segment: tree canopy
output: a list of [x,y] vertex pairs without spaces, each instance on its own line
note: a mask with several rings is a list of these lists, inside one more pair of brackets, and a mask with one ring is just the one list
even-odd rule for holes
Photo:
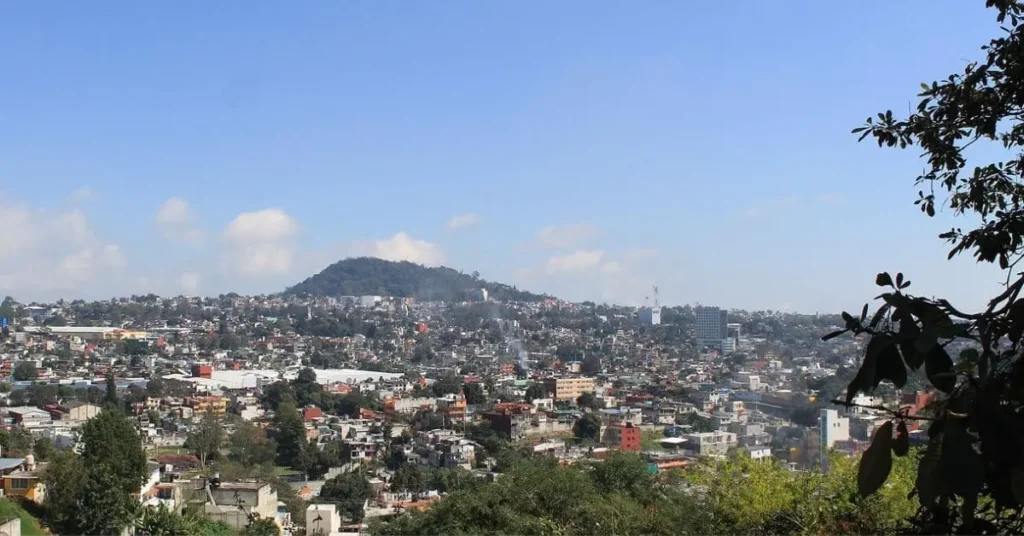
[[1019,533],[1024,527],[1021,517],[1004,514],[1021,509],[1024,499],[1024,370],[1019,359],[1024,328],[1024,275],[1015,268],[1024,255],[1024,28],[1020,25],[1024,4],[1016,0],[986,0],[986,5],[994,10],[998,35],[982,48],[984,57],[942,80],[922,84],[917,106],[904,118],[887,111],[868,118],[865,125],[854,130],[862,139],[873,138],[880,147],[920,148],[927,163],[916,182],[920,189],[916,203],[929,218],[944,207],[971,225],[967,229],[955,227],[939,236],[950,244],[949,258],[968,252],[979,262],[994,263],[1005,272],[1006,283],[980,312],[964,311],[945,299],[915,296],[908,290],[912,282],[902,274],[879,273],[875,282],[883,289],[877,309],[870,316],[868,304],[858,314],[842,313],[846,329],[826,335],[825,340],[849,332],[870,337],[863,361],[840,404],[850,405],[856,392],[872,392],[883,380],[902,388],[908,381],[907,369],[923,369],[929,381],[942,395],[927,416],[910,416],[893,407],[890,422],[877,433],[859,468],[860,492],[870,495],[884,484],[895,455],[905,454],[905,420],[928,419],[928,445],[919,463],[916,493],[923,509],[919,521],[927,532],[1000,530]]
[[117,534],[134,520],[138,505],[137,495],[147,473],[146,457],[139,436],[123,413],[112,407],[107,407],[96,417],[87,422],[83,429],[81,439],[83,446],[81,455],[68,451],[58,451],[45,471],[43,480],[46,485],[45,505],[48,519],[65,533],[78,534]]
[[543,300],[543,296],[519,290],[512,286],[481,280],[447,267],[428,267],[405,261],[397,262],[367,257],[345,259],[329,266],[319,273],[288,289],[286,295],[342,296],[378,295],[400,297],[414,297],[418,299],[437,301],[465,301],[471,298],[471,292],[484,287],[492,298],[497,300],[534,301]]

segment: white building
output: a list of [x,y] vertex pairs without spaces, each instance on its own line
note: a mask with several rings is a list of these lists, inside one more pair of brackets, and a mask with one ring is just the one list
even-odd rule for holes
[[770,446],[764,445],[753,445],[745,447],[745,449],[748,453],[751,459],[757,460],[772,459],[771,450]]
[[827,451],[840,441],[848,441],[850,438],[850,419],[845,417],[840,417],[838,411],[833,409],[822,409],[820,413],[819,424],[822,470],[827,469]]
[[340,515],[333,504],[310,504],[306,510],[306,534],[310,536],[316,535],[321,536],[338,536],[342,531],[342,523]]

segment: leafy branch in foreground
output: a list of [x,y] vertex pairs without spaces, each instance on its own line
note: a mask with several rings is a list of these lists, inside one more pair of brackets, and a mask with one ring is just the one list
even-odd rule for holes
[[[1001,35],[984,46],[985,60],[966,65],[962,72],[922,86],[917,107],[907,118],[896,118],[891,111],[879,113],[853,132],[887,147],[920,147],[929,165],[915,180],[922,188],[915,203],[930,217],[946,202],[955,216],[966,215],[979,222],[973,229],[954,228],[939,237],[951,244],[949,259],[969,250],[979,262],[996,263],[1006,274],[1005,288],[980,312],[962,312],[946,300],[917,297],[905,292],[910,285],[901,274],[878,273],[875,283],[888,289],[878,297],[882,303],[869,318],[866,304],[858,317],[844,312],[845,329],[825,335],[825,340],[848,333],[869,338],[864,358],[841,403],[848,406],[857,392],[871,392],[884,380],[901,389],[907,382],[907,372],[923,369],[930,383],[943,394],[932,409],[927,447],[920,459],[915,491],[922,507],[915,521],[922,532],[1020,532],[1024,527],[1024,367],[1020,361],[1024,331],[1024,274],[1014,269],[1024,256],[1024,28],[1024,3],[1017,0],[986,0],[987,7],[996,9]],[[861,494],[870,495],[885,482],[892,453],[904,452],[903,439],[907,414],[881,407],[893,418],[878,430],[862,460],[858,481]],[[1006,159],[967,167],[968,154],[987,144],[996,149],[989,154],[1006,154]],[[949,350],[962,347],[954,361]],[[937,198],[944,191],[946,200]]]

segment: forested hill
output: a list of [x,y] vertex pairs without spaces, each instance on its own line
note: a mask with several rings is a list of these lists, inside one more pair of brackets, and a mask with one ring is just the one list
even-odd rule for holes
[[319,273],[287,289],[284,295],[341,296],[379,295],[397,297],[414,297],[419,300],[444,301],[458,301],[472,299],[472,291],[482,288],[486,289],[492,299],[504,301],[541,301],[544,296],[520,290],[504,284],[485,281],[446,267],[431,268],[405,261],[397,262],[368,257],[344,259],[329,266]]

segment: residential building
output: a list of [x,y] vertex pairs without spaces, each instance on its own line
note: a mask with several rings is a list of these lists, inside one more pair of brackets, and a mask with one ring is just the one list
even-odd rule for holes
[[760,460],[771,459],[771,447],[767,445],[758,445],[754,446],[750,446],[744,447],[751,459]]
[[42,481],[42,468],[37,466],[32,455],[28,455],[23,459],[0,459],[0,462],[5,462],[0,467],[9,467],[13,460],[20,460],[20,464],[14,466],[12,471],[3,475],[3,490],[5,496],[16,496],[41,505],[45,498],[45,486]]
[[563,378],[544,378],[544,385],[547,391],[552,394],[552,398],[556,401],[561,402],[570,402],[574,401],[581,395],[586,392],[595,392],[595,386],[594,379],[587,377],[567,377]]
[[840,417],[838,411],[834,409],[822,409],[819,416],[820,454],[821,465],[823,469],[827,469],[827,453],[837,442],[850,440],[850,419],[846,417]]
[[620,450],[624,451],[637,452],[641,451],[641,429],[630,424],[614,424],[605,428],[604,437],[604,442],[615,446]]
[[250,523],[250,515],[262,518],[276,519],[278,496],[271,484],[258,482],[224,482],[211,485],[209,497],[213,500],[204,504],[204,511],[207,517],[214,521],[221,521],[236,529],[242,529]]
[[342,532],[342,523],[340,515],[334,504],[310,504],[306,510],[306,532],[307,536],[339,536]]
[[730,432],[718,431],[710,432],[686,434],[679,436],[687,442],[687,447],[694,451],[697,455],[710,456],[725,456],[731,448],[736,447],[738,443],[736,434]]

